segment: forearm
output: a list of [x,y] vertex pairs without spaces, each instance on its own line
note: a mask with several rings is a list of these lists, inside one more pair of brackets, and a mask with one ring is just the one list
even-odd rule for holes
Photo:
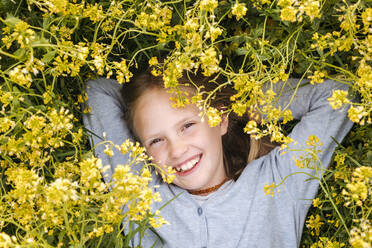
[[117,150],[112,157],[111,157],[104,153],[105,147],[105,143],[110,146],[109,141],[119,145],[128,138],[130,138],[130,134],[122,117],[123,115],[123,106],[120,94],[121,85],[113,80],[100,79],[88,82],[86,88],[88,99],[86,103],[90,108],[90,113],[83,115],[83,121],[85,126],[92,134],[91,146],[94,148],[96,156],[102,160],[103,165],[110,165],[110,170],[106,172],[107,177],[105,180],[109,181],[114,170],[117,164],[122,164],[129,159],[127,155],[123,155]]

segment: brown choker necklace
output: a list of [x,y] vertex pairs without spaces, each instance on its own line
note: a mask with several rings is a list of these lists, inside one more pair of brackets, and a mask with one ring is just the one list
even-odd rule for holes
[[206,189],[198,190],[188,190],[189,193],[193,195],[202,195],[211,193],[217,191],[223,184],[229,180],[230,180],[229,178],[225,178],[221,183],[212,187]]

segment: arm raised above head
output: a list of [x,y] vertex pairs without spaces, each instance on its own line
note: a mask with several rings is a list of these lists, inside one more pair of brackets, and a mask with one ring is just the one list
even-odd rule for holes
[[117,150],[112,157],[111,157],[104,153],[105,145],[98,145],[105,141],[111,141],[115,144],[119,145],[132,136],[131,135],[123,118],[124,108],[125,108],[120,93],[122,87],[117,81],[108,79],[101,78],[96,80],[88,81],[86,85],[86,90],[88,97],[86,103],[91,109],[90,113],[83,115],[83,121],[85,126],[92,134],[91,146],[95,148],[95,155],[102,160],[103,165],[110,165],[110,170],[106,171],[105,180],[109,181],[116,165],[123,164],[129,159],[128,155],[123,155]]
[[[274,166],[274,170],[277,171],[278,178],[273,179],[275,183],[280,183],[281,180],[292,173],[301,173],[289,177],[286,181],[286,187],[296,199],[311,199],[315,197],[318,188],[318,184],[316,180],[309,180],[309,174],[317,177],[321,175],[331,162],[332,155],[337,145],[336,141],[340,143],[350,130],[353,124],[347,116],[347,108],[333,110],[328,101],[335,89],[348,90],[348,85],[337,83],[331,80],[327,80],[321,84],[314,85],[299,83],[299,80],[294,80],[284,87],[278,103],[282,108],[288,107],[292,112],[294,118],[300,120],[289,135],[295,142],[289,145],[290,149],[286,149],[282,151],[275,149],[270,155],[271,162]],[[316,147],[321,151],[316,154],[317,164],[316,169],[308,168],[301,168],[295,162],[295,158],[299,160],[301,155],[306,156],[303,149],[308,148],[310,143],[308,139],[311,136],[315,136],[319,139],[319,143],[315,137],[312,142],[322,145]]]

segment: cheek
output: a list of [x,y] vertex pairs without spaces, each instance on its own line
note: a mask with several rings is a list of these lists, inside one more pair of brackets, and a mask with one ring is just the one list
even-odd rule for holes
[[207,144],[208,145],[212,145],[218,143],[221,139],[220,130],[216,127],[212,127],[206,126],[208,127],[205,127],[202,133],[203,135],[202,142]]
[[166,149],[159,147],[160,148],[148,149],[148,154],[153,158],[153,162],[160,166],[164,166],[164,165],[166,162]]

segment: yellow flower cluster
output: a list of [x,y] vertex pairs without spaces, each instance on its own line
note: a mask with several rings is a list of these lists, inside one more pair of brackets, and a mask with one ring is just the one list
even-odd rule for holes
[[135,25],[140,28],[142,29],[146,29],[152,31],[164,29],[166,25],[169,25],[172,18],[172,10],[167,6],[162,7],[159,3],[153,4],[149,3],[137,17],[135,21]]
[[176,176],[176,172],[174,168],[170,166],[168,166],[166,171],[162,170],[160,170],[161,172],[162,179],[167,183],[169,184],[172,183]]
[[237,1],[232,8],[232,13],[236,18],[239,21],[242,17],[246,15],[247,9],[244,3],[240,3]]
[[277,4],[278,4],[278,6],[282,8],[280,17],[284,21],[296,22],[297,21],[301,22],[303,19],[303,14],[306,14],[310,19],[310,21],[312,21],[316,18],[320,18],[320,1],[308,0],[294,1],[296,0],[279,0]]
[[[3,84],[0,89],[0,165],[7,178],[3,199],[0,203],[1,227],[14,223],[18,225],[17,236],[0,233],[0,246],[39,247],[51,242],[56,246],[82,246],[98,237],[113,232],[119,233],[121,223],[127,225],[129,220],[142,221],[146,226],[158,227],[167,223],[157,211],[151,212],[151,203],[161,199],[149,186],[151,181],[150,159],[140,145],[127,141],[119,146],[105,141],[105,153],[113,157],[115,147],[124,153],[130,153],[131,161],[124,165],[119,165],[111,181],[106,183],[101,176],[109,167],[83,150],[87,141],[77,117],[72,116],[68,106],[81,110],[78,106],[86,98],[83,94],[76,100],[68,94],[84,89],[80,82],[99,76],[114,77],[121,83],[129,81],[132,76],[131,69],[151,58],[149,62],[155,76],[163,76],[166,88],[175,95],[172,100],[175,106],[184,106],[190,102],[188,95],[184,94],[178,80],[186,70],[191,73],[199,70],[208,76],[222,75],[227,80],[223,86],[232,85],[237,93],[231,97],[231,105],[222,110],[209,107],[216,92],[198,92],[191,100],[206,114],[210,125],[217,125],[223,117],[232,111],[238,115],[257,113],[260,118],[251,118],[247,123],[244,131],[257,138],[269,135],[286,148],[292,140],[283,134],[281,125],[292,119],[291,111],[274,105],[281,92],[270,90],[281,80],[285,82],[291,75],[312,72],[309,78],[312,84],[323,82],[327,77],[353,84],[349,92],[351,99],[356,91],[361,97],[361,103],[351,103],[346,91],[335,91],[329,101],[334,109],[350,104],[349,118],[368,129],[371,119],[372,86],[371,49],[372,9],[363,1],[339,1],[338,5],[318,0],[265,0],[231,1],[204,0],[181,3],[177,2],[139,1],[134,4],[127,1],[111,1],[107,4],[71,0],[31,0],[19,7],[17,17],[9,16],[0,20],[2,26],[0,55]],[[336,170],[334,176],[339,184],[345,185],[344,194],[329,193],[338,205],[346,200],[348,209],[364,216],[370,212],[370,180],[362,179],[371,173],[362,166],[351,172],[344,153],[336,156]],[[314,168],[320,140],[310,136],[305,149],[310,155],[295,159],[296,166]],[[365,225],[360,224],[351,234],[350,244],[355,247],[367,246],[371,242]],[[175,177],[173,169],[164,165],[154,165],[167,183]],[[345,245],[322,237],[312,247],[341,247]],[[322,222],[314,213],[307,223],[314,234],[319,232]],[[325,12],[337,16],[328,22],[337,26],[328,29],[320,18]],[[330,202],[317,197],[312,203],[318,209]],[[278,185],[265,185],[265,194],[273,195]],[[332,219],[327,222],[337,227],[341,221]],[[35,12],[26,19],[27,7]],[[145,164],[143,169],[133,169],[136,164]],[[247,12],[257,14],[246,20]],[[236,19],[233,26],[223,26],[234,22],[225,17]],[[315,34],[310,25],[320,27]],[[313,35],[313,40],[302,39]],[[341,75],[334,76],[331,71]]]
[[63,178],[58,178],[53,182],[47,187],[46,186],[45,195],[46,201],[55,206],[60,206],[64,204],[69,201],[76,201],[79,199],[77,191],[77,186],[78,188],[77,182],[72,182],[71,180]]
[[257,129],[257,124],[255,120],[252,120],[248,121],[248,122],[244,128],[244,132],[245,132],[252,135],[258,133],[259,131],[258,127]]
[[344,164],[345,160],[347,154],[345,153],[339,153],[335,156],[334,160],[337,164],[336,163],[336,167],[340,167]]
[[357,168],[353,171],[351,180],[346,179],[345,181],[346,185],[346,189],[341,190],[344,196],[346,201],[344,206],[348,206],[354,202],[357,206],[361,206],[366,203],[368,205],[370,203],[372,192],[370,185],[371,185],[372,173],[372,168],[364,166]]
[[117,75],[116,78],[119,83],[128,82],[129,82],[129,80],[133,75],[128,69],[127,65],[125,60],[123,60],[119,63],[117,62],[113,62],[114,66],[115,66],[117,71],[116,70]]
[[[28,46],[34,42],[37,41],[37,36],[34,30],[30,28],[30,27],[26,22],[18,20],[15,18],[11,20],[11,26],[6,26],[8,27],[3,28],[4,36],[2,40],[6,46],[7,50],[11,47],[13,42],[16,41],[21,48]],[[11,29],[13,29],[13,32],[11,32]]]
[[208,122],[209,126],[214,127],[220,124],[221,120],[221,112],[217,109],[213,107],[209,107],[207,110],[206,114],[208,119]]
[[345,244],[341,242],[342,243],[335,241],[331,241],[329,238],[325,237],[319,237],[319,241],[315,243],[314,243],[309,247],[312,248],[341,248],[345,246]]
[[359,224],[360,227],[354,227],[350,232],[351,236],[349,241],[350,245],[354,248],[367,248],[371,247],[372,241],[372,228],[370,224],[370,220],[360,219],[362,220],[358,220]]
[[218,55],[217,57],[217,53],[213,47],[211,47],[206,50],[202,52],[200,57],[201,67],[203,70],[203,74],[206,76],[210,76],[213,74],[218,72],[219,70],[219,65],[218,67],[221,58]]
[[[311,232],[313,236],[314,235],[319,236],[321,226],[325,223],[323,221],[322,223],[320,216],[318,215],[317,214],[315,218],[312,214],[306,222],[306,227],[309,228],[314,231]],[[315,234],[314,232],[315,230]]]
[[348,116],[352,122],[359,123],[360,125],[364,125],[365,123],[365,117],[369,116],[368,115],[368,114],[363,106],[351,106],[349,110],[348,111]]
[[344,105],[342,104],[346,104],[350,103],[350,100],[346,97],[348,96],[348,92],[344,90],[333,90],[332,95],[328,100],[333,109],[338,109],[342,107]]
[[272,0],[251,0],[251,1],[253,4],[253,6],[260,10],[261,9],[265,6],[262,5],[266,5],[264,4],[268,5],[272,3]]
[[[3,155],[14,156],[23,161],[27,161],[28,164],[32,166],[38,166],[38,164],[47,162],[51,158],[46,151],[47,148],[52,150],[64,146],[64,138],[71,134],[70,130],[73,128],[72,120],[73,116],[67,110],[62,107],[58,112],[56,109],[51,109],[45,114],[39,111],[27,118],[24,122],[25,131],[20,137],[0,136],[8,142],[0,145],[0,149]],[[78,139],[83,134],[74,133],[73,136]],[[11,119],[6,122],[15,123]],[[14,123],[12,127],[15,128]]]
[[[342,14],[339,17],[341,31],[335,31],[321,35],[315,32],[312,39],[316,42],[310,46],[323,52],[328,52],[325,54],[332,56],[338,51],[351,51],[353,48],[358,50],[359,55],[353,57],[353,60],[358,61],[357,78],[351,78],[356,81],[354,87],[361,95],[361,104],[352,103],[349,112],[349,118],[353,121],[362,125],[366,123],[371,123],[371,106],[372,86],[371,88],[372,69],[369,64],[371,60],[371,55],[372,40],[371,36],[366,34],[370,32],[370,26],[372,22],[371,13],[372,15],[372,8],[366,8],[360,13],[360,2],[348,5],[346,1],[342,1],[343,5],[339,9]],[[330,102],[333,108],[337,108],[342,102],[348,104],[350,103],[346,98],[345,92],[341,94],[332,96],[333,99]],[[358,20],[361,20],[362,25],[358,24]]]
[[[273,182],[270,186],[268,183],[264,186],[264,189],[265,195],[269,195],[273,197],[274,197],[274,189],[279,186],[277,185],[274,183]],[[279,188],[277,192],[280,193],[280,192]]]
[[218,1],[216,0],[201,0],[200,5],[200,9],[206,11],[213,12],[216,7],[217,9],[218,3]]
[[294,157],[293,158],[296,166],[300,168],[304,168],[315,169],[317,168],[318,160],[318,154],[322,151],[318,148],[323,145],[322,142],[320,142],[318,137],[311,134],[306,142],[306,148],[304,148],[305,154],[299,155],[298,159]]
[[316,199],[313,199],[312,205],[315,207],[321,208],[322,207],[322,203],[320,199],[318,198],[314,198]]
[[0,247],[8,248],[16,247],[20,247],[20,246],[17,241],[17,238],[14,236],[10,236],[3,232],[1,232],[0,235]]
[[161,227],[163,225],[169,225],[170,223],[163,218],[164,217],[159,216],[160,211],[157,210],[155,213],[154,217],[150,217],[149,219],[149,223],[152,227],[157,228]]
[[[109,78],[115,71],[117,79],[121,82],[125,81],[127,82],[132,75],[128,69],[125,60],[121,62],[106,62],[107,54],[112,48],[103,46],[96,42],[89,43],[81,42],[75,44],[71,39],[71,35],[75,30],[62,25],[58,26],[53,24],[50,28],[53,39],[47,40],[41,36],[36,28],[29,26],[29,24],[14,17],[9,17],[6,22],[7,26],[3,29],[4,34],[2,40],[7,49],[16,46],[22,49],[21,56],[12,56],[13,59],[17,59],[23,61],[19,65],[11,69],[8,73],[10,80],[23,86],[30,87],[32,80],[32,74],[36,75],[45,68],[45,63],[50,63],[54,66],[50,70],[54,76],[77,76],[84,65],[88,65],[91,68],[95,68],[100,76],[106,71]],[[111,31],[114,27],[114,18],[121,18],[123,13],[122,4],[116,2],[112,2],[107,11],[103,12],[102,6],[97,3],[93,4],[89,4],[64,1],[36,1],[31,1],[48,15],[52,16],[56,14],[64,16],[75,15],[90,19],[94,23],[101,22],[102,28],[105,32]],[[166,15],[168,23],[171,17],[171,12],[169,9]],[[45,50],[37,51],[46,47],[50,50],[45,53]],[[26,55],[27,60],[23,59]],[[164,16],[161,12],[159,15]]]
[[[23,226],[24,230],[29,231],[41,224],[43,229],[51,235],[54,230],[67,227],[67,233],[74,241],[78,242],[74,233],[90,223],[95,225],[92,231],[86,232],[85,240],[91,239],[113,231],[114,227],[128,221],[140,221],[147,222],[154,227],[159,227],[164,224],[169,224],[160,215],[159,211],[152,212],[151,206],[154,201],[161,201],[160,194],[149,187],[152,176],[147,164],[138,173],[132,169],[130,164],[118,165],[109,183],[103,183],[102,174],[108,167],[103,168],[100,159],[90,157],[75,164],[67,162],[56,164],[55,170],[56,172],[49,184],[45,177],[39,175],[39,171],[25,167],[14,167],[6,168],[5,174],[9,184],[13,189],[7,194],[3,196],[5,201],[1,203],[0,208],[3,214],[7,214],[8,221],[12,219]],[[148,157],[144,154],[144,148],[127,140],[120,146],[115,146],[125,153],[130,152],[135,163],[144,162]],[[0,237],[0,243],[9,244],[18,240],[10,238],[5,234]],[[89,221],[85,220],[93,209],[97,211],[95,217],[89,217]],[[37,121],[36,117],[28,120],[27,126],[31,126]],[[70,223],[80,223],[72,224],[74,228],[70,230]],[[166,179],[171,183],[171,175]],[[172,173],[171,167],[167,172]],[[31,236],[37,239],[41,237]],[[39,118],[42,124],[44,121]]]
[[313,84],[318,83],[322,83],[324,82],[324,78],[327,77],[327,72],[325,71],[315,71],[312,76],[307,77],[310,79],[310,83]]
[[[85,187],[87,189],[85,190],[94,189],[99,193],[105,192],[108,188],[106,184],[104,182],[103,184],[101,173],[103,173],[105,170],[102,165],[102,164],[101,160],[94,157],[92,157],[84,160],[79,163],[80,173],[79,171],[80,176],[80,180],[81,186]],[[92,195],[95,192],[91,192]]]

